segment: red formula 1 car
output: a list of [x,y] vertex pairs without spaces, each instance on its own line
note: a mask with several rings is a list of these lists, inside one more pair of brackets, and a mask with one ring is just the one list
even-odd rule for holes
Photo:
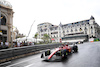
[[45,60],[51,61],[56,60],[60,60],[65,57],[67,57],[67,54],[68,56],[71,52],[72,54],[72,51],[77,52],[78,50],[78,46],[77,45],[69,46],[64,44],[60,47],[54,49],[56,50],[51,50],[49,49],[43,52],[42,51],[41,58],[43,58]]

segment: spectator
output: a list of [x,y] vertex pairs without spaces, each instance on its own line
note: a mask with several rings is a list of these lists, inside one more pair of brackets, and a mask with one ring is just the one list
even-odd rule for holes
[[17,42],[15,42],[15,46],[13,47],[17,47]]
[[32,42],[29,42],[29,45],[32,45]]
[[32,45],[34,45],[34,42],[32,42]]
[[17,42],[17,47],[20,47],[20,42]]
[[15,47],[15,42],[13,42],[13,47]]
[[24,40],[24,47],[26,45]]
[[3,43],[1,39],[1,47],[3,47]]
[[20,48],[22,45],[22,41],[20,44]]
[[22,40],[22,46],[24,46],[24,42]]
[[31,42],[28,42],[28,46],[30,43]]
[[8,48],[9,46],[9,42],[6,41],[5,44],[5,48]]

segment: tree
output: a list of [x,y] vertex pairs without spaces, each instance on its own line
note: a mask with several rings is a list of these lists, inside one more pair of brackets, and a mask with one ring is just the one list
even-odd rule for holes
[[38,33],[36,33],[34,37],[35,39],[36,37],[36,44],[37,42]]
[[43,38],[42,38],[46,44],[47,43],[48,43],[50,38],[49,35],[45,34],[44,34]]

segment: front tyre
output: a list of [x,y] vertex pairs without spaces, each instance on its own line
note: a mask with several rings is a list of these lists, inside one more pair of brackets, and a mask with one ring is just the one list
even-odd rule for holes
[[41,55],[41,58],[44,58],[43,52]]

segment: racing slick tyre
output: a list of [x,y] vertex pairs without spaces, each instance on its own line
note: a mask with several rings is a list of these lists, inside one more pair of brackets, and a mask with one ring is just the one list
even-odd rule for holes
[[66,49],[62,50],[62,57],[67,57],[68,53]]
[[78,52],[78,46],[74,46],[73,48],[74,52]]

